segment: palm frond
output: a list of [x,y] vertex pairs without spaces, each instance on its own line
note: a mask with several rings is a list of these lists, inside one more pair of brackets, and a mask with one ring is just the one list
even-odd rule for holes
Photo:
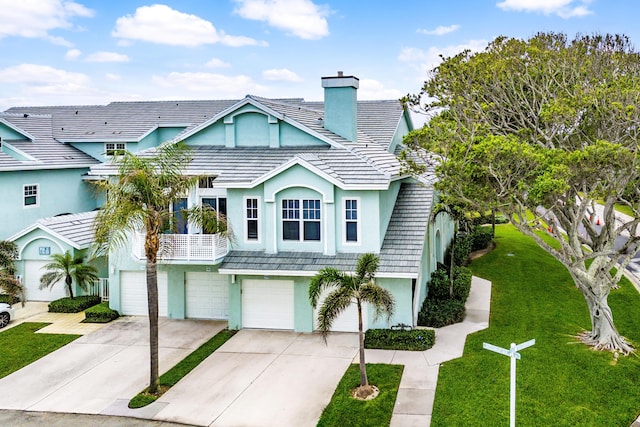
[[318,300],[325,289],[333,287],[346,287],[351,281],[350,277],[346,274],[332,267],[326,267],[321,270],[310,280],[309,291],[309,299],[313,308],[317,308]]
[[374,282],[370,282],[360,286],[359,294],[361,301],[369,303],[375,310],[375,320],[379,319],[384,314],[388,322],[394,314],[395,306],[395,301],[393,296],[390,291],[378,285]]
[[25,292],[24,287],[21,283],[13,274],[9,274],[5,271],[0,271],[0,293],[4,293],[21,301],[23,307],[25,304]]
[[348,287],[338,287],[327,295],[318,312],[318,328],[326,343],[326,335],[331,329],[332,324],[339,315],[352,304],[352,300],[353,294]]
[[359,256],[356,268],[356,273],[358,277],[362,282],[366,282],[374,279],[377,270],[379,265],[379,258],[376,254],[370,253],[366,253]]

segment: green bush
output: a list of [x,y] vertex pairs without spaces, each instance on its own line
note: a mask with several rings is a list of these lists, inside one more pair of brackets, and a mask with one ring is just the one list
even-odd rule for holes
[[472,277],[472,273],[470,269],[465,267],[454,267],[454,271],[453,290],[453,299],[460,301],[464,304],[469,296],[471,285]]
[[103,302],[99,304],[86,309],[85,314],[85,318],[84,323],[107,323],[119,317],[119,313],[116,311],[109,308],[109,302]]
[[463,321],[466,313],[464,303],[458,300],[452,299],[436,301],[428,299],[425,299],[418,316],[418,325],[437,328]]
[[12,305],[16,304],[20,302],[19,298],[14,296],[4,294],[0,294],[0,303],[7,303],[11,305]]
[[101,302],[101,298],[97,296],[88,295],[86,296],[77,296],[72,299],[69,297],[62,298],[51,302],[48,306],[49,312],[64,313],[75,313],[80,312]]
[[438,268],[432,274],[429,282],[428,283],[428,289],[427,298],[433,300],[450,299],[450,282],[447,270]]
[[406,350],[419,351],[427,350],[433,346],[435,342],[435,331],[428,329],[400,330],[383,329],[369,329],[365,334],[365,348],[372,349]]
[[494,238],[492,228],[488,227],[477,227],[471,235],[472,246],[470,250],[474,251],[486,249]]
[[458,266],[466,265],[468,262],[469,256],[472,250],[473,240],[472,236],[465,234],[461,234],[456,237],[455,242],[453,254],[454,258],[454,264]]

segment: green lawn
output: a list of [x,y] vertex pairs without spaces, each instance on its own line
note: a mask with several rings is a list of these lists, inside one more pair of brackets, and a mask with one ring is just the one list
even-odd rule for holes
[[0,332],[0,375],[0,379],[10,374],[60,348],[81,336],[82,335],[54,334],[42,334],[34,333],[38,330],[50,324],[48,323],[24,323]]
[[360,382],[359,369],[359,364],[352,364],[348,368],[336,389],[329,404],[324,410],[317,425],[319,427],[374,427],[389,426],[404,366],[400,365],[374,364],[367,364],[367,374],[370,384],[375,385],[379,388],[380,394],[374,399],[367,401],[357,400],[351,397],[350,390],[358,386]]
[[[512,342],[519,343],[535,338],[537,344],[522,351],[522,359],[517,362],[517,426],[629,426],[640,412],[640,358],[634,355],[614,361],[612,353],[594,352],[574,338],[580,332],[591,327],[585,300],[573,284],[566,270],[554,259],[541,250],[532,240],[521,235],[510,226],[499,226],[497,230],[495,250],[472,263],[473,274],[493,281],[490,328],[467,337],[463,358],[444,363],[440,369],[431,426],[458,426],[467,425],[484,426],[507,425],[509,417],[509,358],[483,349],[481,343],[486,342],[505,348]],[[618,330],[637,345],[640,341],[640,295],[625,278],[619,290],[613,290],[609,300]]]

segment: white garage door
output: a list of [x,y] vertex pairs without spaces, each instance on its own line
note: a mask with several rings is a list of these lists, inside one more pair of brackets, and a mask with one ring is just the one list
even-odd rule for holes
[[186,307],[186,317],[190,318],[211,319],[228,319],[228,276],[216,273],[204,272],[186,272],[185,281]]
[[294,281],[266,280],[242,280],[242,324],[244,328],[287,329],[294,329]]
[[27,260],[25,263],[25,270],[22,280],[25,287],[26,297],[27,301],[53,301],[68,296],[64,282],[55,283],[52,287],[41,290],[39,289],[40,281],[40,277],[47,272],[42,268],[51,261],[31,260]]
[[[121,314],[126,315],[133,315],[148,316],[148,311],[146,284],[146,271],[120,271],[120,278],[121,300]],[[158,272],[158,284],[159,316],[167,316],[167,276],[166,272]]]
[[[338,332],[358,332],[358,315],[357,306],[354,301],[340,316],[333,321],[331,330]],[[334,288],[326,289],[321,295],[317,306],[313,313],[314,329],[318,330],[318,323],[317,316],[324,299]],[[368,304],[364,303],[362,307],[363,325],[363,331],[368,330],[368,313],[367,308]]]

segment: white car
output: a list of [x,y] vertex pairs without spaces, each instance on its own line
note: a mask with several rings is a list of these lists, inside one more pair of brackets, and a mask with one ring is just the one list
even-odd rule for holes
[[14,309],[9,304],[5,303],[0,303],[0,328],[4,328],[14,317]]

